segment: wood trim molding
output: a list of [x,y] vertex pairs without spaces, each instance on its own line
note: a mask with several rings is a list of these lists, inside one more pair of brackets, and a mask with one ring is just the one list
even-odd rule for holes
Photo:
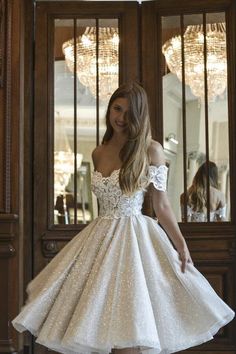
[[12,243],[16,236],[16,229],[15,225],[18,221],[18,215],[10,214],[0,214],[0,226],[1,224],[0,233],[0,259],[4,258],[8,258],[14,256],[16,252],[16,250]]
[[0,240],[9,240],[15,238],[14,225],[17,221],[18,223],[18,215],[14,214],[0,214],[0,226],[1,224],[0,233]]
[[202,13],[202,12],[204,8],[204,12],[211,12],[215,10],[217,7],[217,11],[224,11],[225,9],[230,7],[232,3],[232,0],[204,0],[192,1],[186,0],[182,0],[180,1],[182,2],[177,4],[175,0],[160,0],[154,3],[157,10],[161,12],[162,15],[167,14],[168,16],[172,14],[173,15],[185,12],[187,15],[187,13],[191,14],[196,13]]
[[43,256],[46,258],[53,258],[59,251],[63,246],[65,244],[71,240],[78,232],[70,231],[72,230],[63,231],[58,233],[58,231],[51,231],[47,230],[41,237],[41,243]]
[[6,0],[0,0],[0,87],[4,87],[5,69],[5,56],[6,36]]
[[[140,66],[138,32],[138,13],[139,7],[137,3],[129,1],[111,2],[108,7],[106,1],[93,1],[88,3],[81,1],[75,2],[57,1],[41,2],[36,2],[35,37],[35,100],[34,111],[35,115],[34,134],[34,198],[35,202],[34,209],[34,274],[36,275],[45,265],[48,258],[54,257],[61,247],[67,242],[76,234],[80,232],[86,225],[54,225],[53,219],[54,199],[51,193],[52,189],[53,165],[53,130],[54,112],[52,105],[54,98],[53,78],[54,42],[54,19],[61,18],[91,18],[95,19],[104,18],[117,18],[119,21],[119,26],[120,34],[122,38],[119,55],[120,69],[120,82],[137,79],[139,82]],[[38,143],[38,141],[44,141],[44,144]]]
[[12,88],[11,81],[11,65],[12,53],[11,49],[12,37],[12,30],[11,32],[12,24],[12,0],[8,0],[7,3],[6,14],[7,12],[6,29],[6,46],[5,57],[7,58],[6,63],[6,80],[5,103],[5,184],[5,198],[4,213],[10,213],[11,205],[11,92]]

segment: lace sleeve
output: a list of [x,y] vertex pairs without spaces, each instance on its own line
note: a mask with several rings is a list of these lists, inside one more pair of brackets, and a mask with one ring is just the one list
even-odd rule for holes
[[225,206],[220,208],[215,211],[215,213],[219,218],[220,219],[224,220],[225,218],[226,220],[226,204]]
[[167,175],[168,169],[165,165],[153,166],[155,165],[150,165],[149,168],[149,183],[153,183],[154,187],[158,190],[162,191],[166,191],[167,183]]

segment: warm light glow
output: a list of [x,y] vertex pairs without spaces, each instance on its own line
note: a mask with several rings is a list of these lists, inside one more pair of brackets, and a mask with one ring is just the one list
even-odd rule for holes
[[[72,174],[74,173],[75,155],[71,150],[67,150],[69,151],[55,151],[54,154],[54,185],[55,193],[56,195],[63,194],[64,194],[65,190],[66,187]],[[77,154],[77,169],[80,167],[82,162],[83,156],[82,154]]]
[[[104,100],[108,99],[118,86],[119,55],[119,42],[118,29],[111,27],[98,27],[98,44],[96,44],[97,38],[96,27],[87,27],[83,35],[78,37],[76,41],[76,53],[77,69],[76,67],[77,76],[81,83],[89,88],[92,94],[96,97],[96,82],[97,73],[98,73],[99,83],[99,99]],[[74,72],[74,39],[71,39],[63,44],[63,51],[65,55],[65,59],[68,67],[71,72]],[[98,49],[98,59],[97,61],[96,52]]]
[[[227,85],[227,67],[226,44],[226,30],[225,23],[206,24],[206,48],[207,53],[206,58],[207,63],[206,66],[207,77],[208,101],[214,101],[216,97],[224,93]],[[205,88],[204,87],[204,34],[202,25],[192,25],[188,26],[184,34],[184,53],[185,75],[185,83],[190,86],[191,90],[194,95],[204,101]],[[177,36],[170,39],[163,45],[162,50],[165,56],[167,64],[171,72],[177,75],[178,79],[182,82],[182,69],[181,36]]]

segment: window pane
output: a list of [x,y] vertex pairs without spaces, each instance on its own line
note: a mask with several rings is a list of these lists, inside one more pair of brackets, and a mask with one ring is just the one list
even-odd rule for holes
[[99,108],[100,106],[99,115],[99,142],[101,142],[106,129],[105,118],[106,110],[111,94],[118,88],[119,84],[119,36],[118,19],[99,19],[99,43],[98,52],[99,58],[98,62],[99,82]]
[[[224,13],[206,14],[197,14],[178,16],[162,17],[162,50],[164,55],[163,76],[163,107],[164,135],[165,139],[164,146],[167,160],[170,164],[168,188],[169,195],[178,221],[199,222],[230,220],[229,204],[229,158],[228,135],[227,80],[226,47],[225,23]],[[223,133],[223,140],[219,137]]]
[[[184,179],[183,174],[183,122],[182,99],[182,85],[181,81],[182,76],[181,63],[181,38],[179,38],[181,32],[180,21],[180,16],[162,17],[162,49],[168,59],[167,61],[163,55],[163,112],[164,134],[164,148],[166,159],[169,165],[168,190],[168,194],[174,211],[178,221],[181,221],[180,201],[179,203],[180,194],[183,192],[183,183]],[[173,58],[172,45],[177,46],[177,57]],[[177,67],[178,72],[174,70],[173,65],[176,60],[180,61],[180,66]]]
[[71,176],[74,172],[74,142],[73,137],[71,140],[71,131],[73,123],[74,111],[74,75],[66,64],[62,47],[63,43],[73,38],[74,32],[74,24],[73,20],[67,20],[55,19],[54,42],[54,208],[54,222],[69,224],[68,212],[66,204],[66,189],[70,180]]
[[118,87],[118,62],[119,54],[118,19],[99,20],[91,19],[55,19],[54,46],[54,165],[54,224],[86,224],[97,216],[97,201],[90,188],[91,176],[93,165],[91,157],[92,151],[101,140],[105,130],[105,109],[111,92]]
[[202,190],[202,186],[196,186],[194,178],[199,166],[203,164],[206,158],[206,116],[204,100],[205,95],[204,72],[205,74],[204,57],[204,37],[201,29],[203,29],[203,14],[185,15],[184,18],[184,51],[186,92],[186,156],[187,164],[186,168],[187,180],[186,204],[187,208],[187,221],[192,222],[198,222],[207,221],[205,211],[205,207],[203,211],[201,200],[205,194],[204,202],[207,209],[207,190],[205,185],[204,191]]
[[[212,192],[210,195],[210,205],[212,210],[218,207],[218,214],[215,215],[215,219],[219,221],[223,220],[230,221],[230,192],[229,187],[230,183],[229,178],[229,157],[228,112],[227,89],[227,66],[226,43],[226,26],[224,13],[206,14],[207,28],[209,32],[206,43],[207,47],[207,76],[208,96],[209,106],[208,113],[209,135],[209,159],[216,164],[216,168],[212,163]],[[218,170],[218,182],[217,177],[214,168]]]

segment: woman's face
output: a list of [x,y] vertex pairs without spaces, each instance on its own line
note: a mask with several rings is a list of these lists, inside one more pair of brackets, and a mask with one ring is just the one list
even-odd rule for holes
[[115,132],[120,133],[124,133],[127,127],[127,119],[129,108],[129,103],[127,98],[118,98],[113,101],[113,102],[110,107],[109,117],[110,123],[114,131]]

